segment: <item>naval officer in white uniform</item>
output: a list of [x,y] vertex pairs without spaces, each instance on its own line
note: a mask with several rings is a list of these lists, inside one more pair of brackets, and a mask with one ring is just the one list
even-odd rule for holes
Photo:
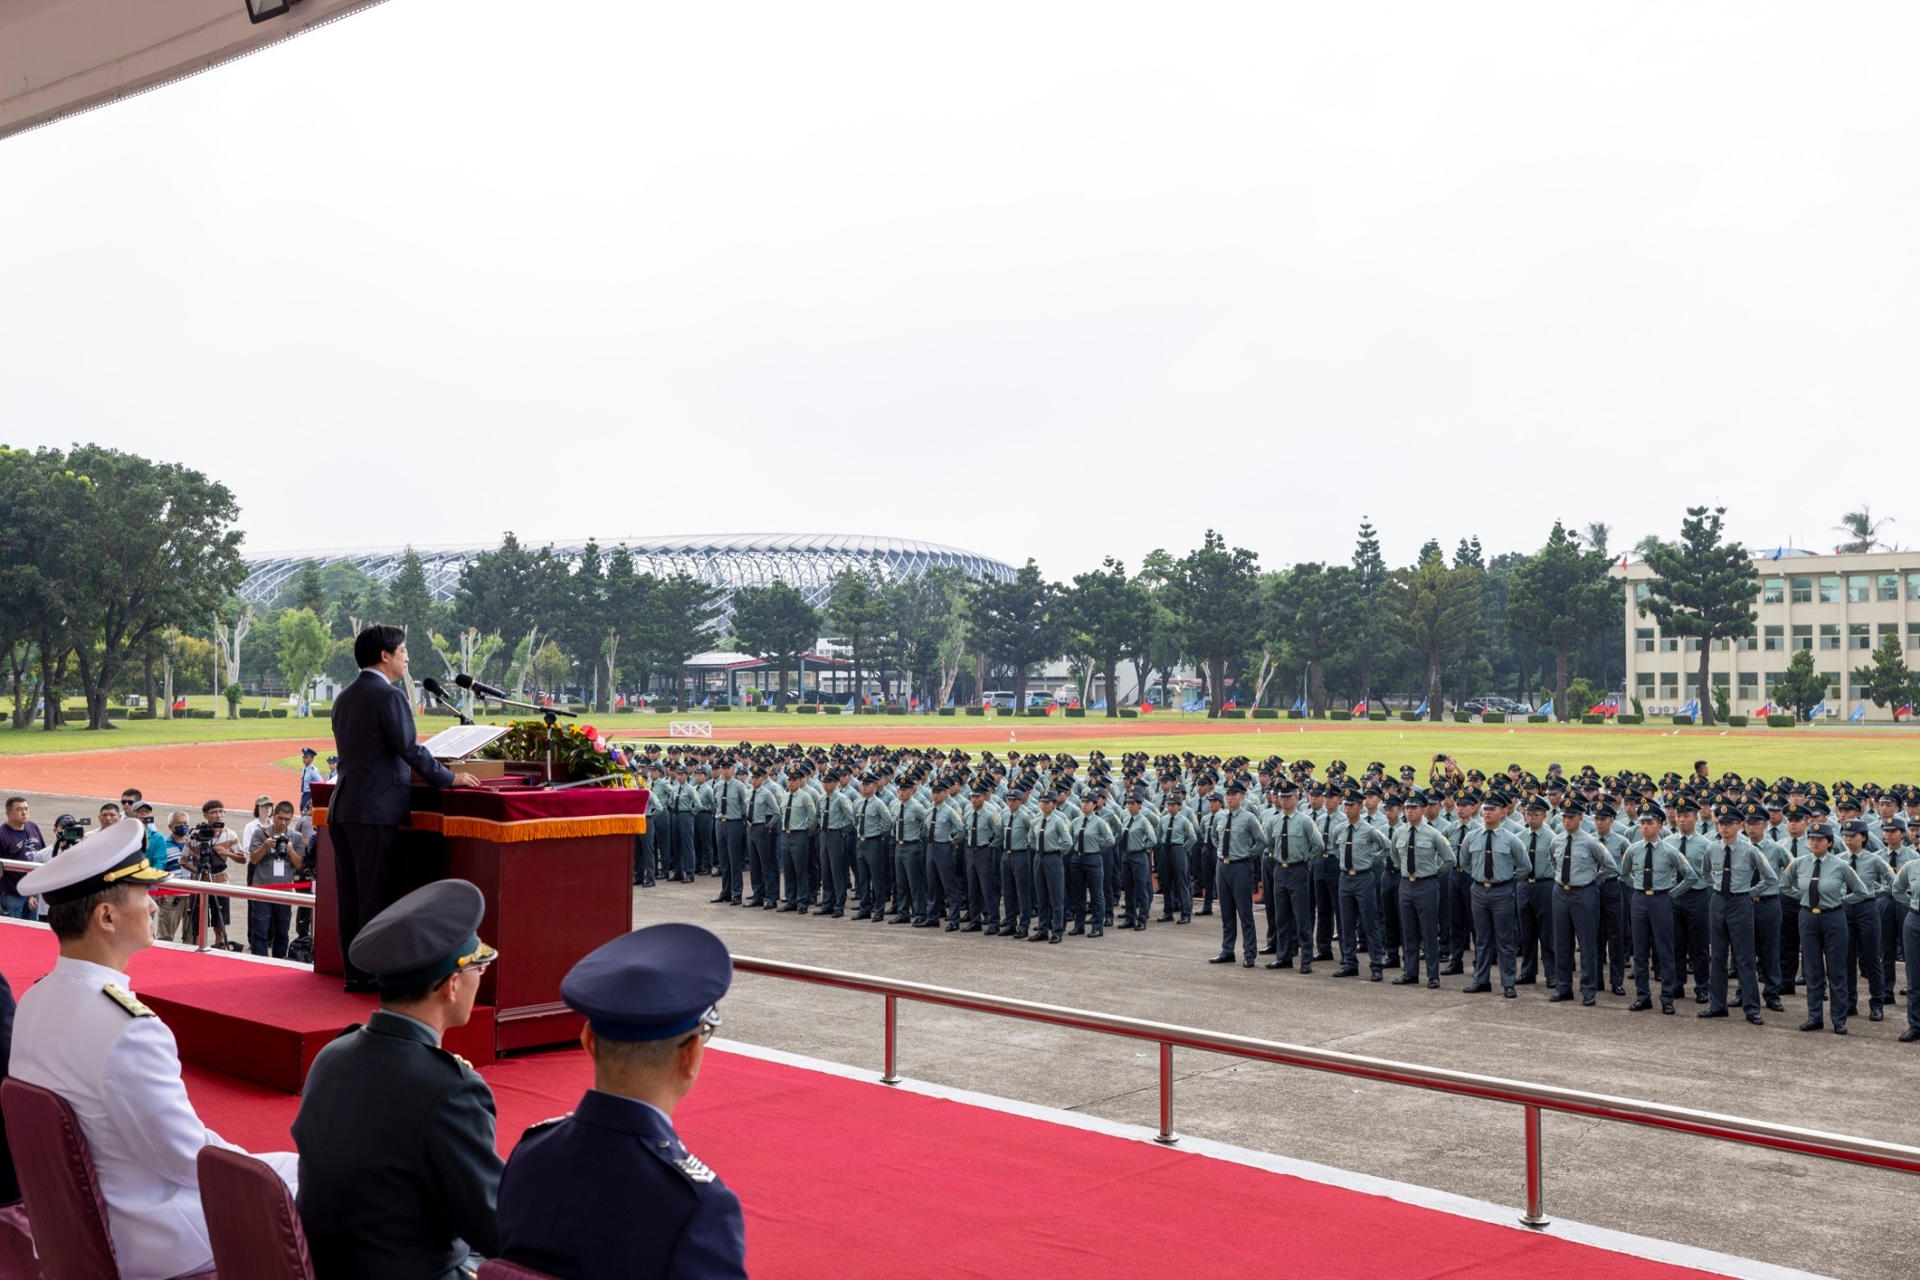
[[[153,945],[157,906],[149,891],[169,875],[146,861],[143,825],[130,821],[102,829],[23,877],[21,891],[49,904],[48,921],[59,942],[60,957],[52,971],[21,996],[14,1026],[11,1074],[63,1096],[78,1116],[108,1209],[108,1224],[123,1280],[158,1280],[212,1270],[213,1260],[197,1180],[196,1155],[209,1144],[238,1150],[201,1124],[184,1088],[174,1034],[133,995],[125,970],[132,955]],[[294,1152],[260,1156],[293,1186],[298,1163]]]

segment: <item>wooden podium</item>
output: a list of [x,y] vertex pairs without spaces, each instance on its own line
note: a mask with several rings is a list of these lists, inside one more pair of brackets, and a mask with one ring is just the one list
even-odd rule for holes
[[[570,967],[595,947],[632,928],[633,837],[646,830],[648,790],[601,787],[562,791],[538,791],[504,778],[493,786],[443,791],[417,786],[412,792],[412,813],[398,845],[400,893],[446,877],[470,880],[482,890],[487,904],[479,935],[502,954],[483,977],[477,1003],[494,1007],[496,1052],[569,1043],[578,1037],[582,1020],[560,1003],[559,986]],[[320,783],[313,787],[317,850],[314,920],[315,972],[345,976],[339,939],[334,853],[324,817],[334,788]]]

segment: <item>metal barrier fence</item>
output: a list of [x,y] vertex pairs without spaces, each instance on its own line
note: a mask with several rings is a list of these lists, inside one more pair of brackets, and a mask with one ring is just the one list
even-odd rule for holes
[[[269,889],[237,884],[181,878],[176,878],[162,888],[162,892],[171,889],[194,896],[194,933],[198,940],[196,949],[202,952],[211,951],[210,931],[207,927],[208,904],[212,895],[312,909],[316,899],[312,893]],[[43,864],[24,860],[0,858],[0,868],[9,871],[30,871]]]
[[1526,1205],[1519,1221],[1535,1229],[1545,1226],[1541,1112],[1550,1111],[1699,1135],[1737,1143],[1909,1173],[1920,1173],[1920,1148],[1645,1101],[1437,1068],[893,979],[735,955],[736,971],[883,996],[884,1000],[884,1084],[897,1084],[898,1001],[906,1000],[1152,1042],[1159,1046],[1159,1142],[1173,1144],[1173,1049],[1180,1047],[1511,1104],[1522,1107]]

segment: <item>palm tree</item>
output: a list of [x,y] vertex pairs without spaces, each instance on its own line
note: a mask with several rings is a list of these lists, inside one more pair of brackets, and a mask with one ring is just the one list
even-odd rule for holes
[[1590,522],[1585,527],[1583,536],[1589,547],[1604,557],[1610,558],[1609,541],[1611,530],[1606,522]]
[[1842,523],[1834,527],[1836,531],[1850,535],[1849,540],[1839,545],[1835,552],[1840,554],[1856,554],[1870,552],[1884,547],[1878,536],[1886,525],[1894,522],[1891,517],[1883,517],[1877,520],[1872,516],[1869,504],[1863,503],[1858,510],[1845,513],[1841,518]]
[[1651,552],[1656,552],[1668,544],[1657,535],[1647,535],[1634,544],[1633,553],[1636,557],[1642,560],[1646,560]]

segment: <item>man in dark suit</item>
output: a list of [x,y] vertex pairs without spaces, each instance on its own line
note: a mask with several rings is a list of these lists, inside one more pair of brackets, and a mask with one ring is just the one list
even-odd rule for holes
[[589,1020],[581,1040],[594,1064],[594,1083],[572,1115],[528,1129],[509,1159],[499,1187],[500,1258],[570,1280],[745,1280],[745,1237],[740,1201],[714,1172],[682,1146],[670,1118],[698,1076],[706,1042],[720,1022],[715,1005],[731,983],[731,961],[724,942],[698,925],[669,923],[634,931],[608,942],[580,961],[562,982],[561,998]]
[[318,1280],[440,1280],[473,1275],[476,1251],[489,1255],[496,1245],[495,1204],[502,1164],[495,1146],[495,1104],[490,1088],[467,1062],[440,1047],[444,1032],[468,1022],[482,973],[498,955],[476,935],[486,905],[477,886],[450,878],[416,889],[373,919],[355,940],[353,960],[380,982],[381,1005],[364,1027],[354,1026],[321,1051],[310,1070],[293,1128],[301,1179],[297,1200]]
[[337,785],[327,812],[327,826],[334,848],[339,939],[349,991],[372,991],[373,983],[351,960],[353,941],[363,925],[396,899],[394,853],[400,825],[407,821],[413,774],[438,787],[480,785],[470,773],[455,774],[435,760],[418,741],[412,709],[400,685],[407,673],[409,657],[402,628],[374,623],[357,634],[353,652],[361,674],[335,698],[331,721],[339,759]]

